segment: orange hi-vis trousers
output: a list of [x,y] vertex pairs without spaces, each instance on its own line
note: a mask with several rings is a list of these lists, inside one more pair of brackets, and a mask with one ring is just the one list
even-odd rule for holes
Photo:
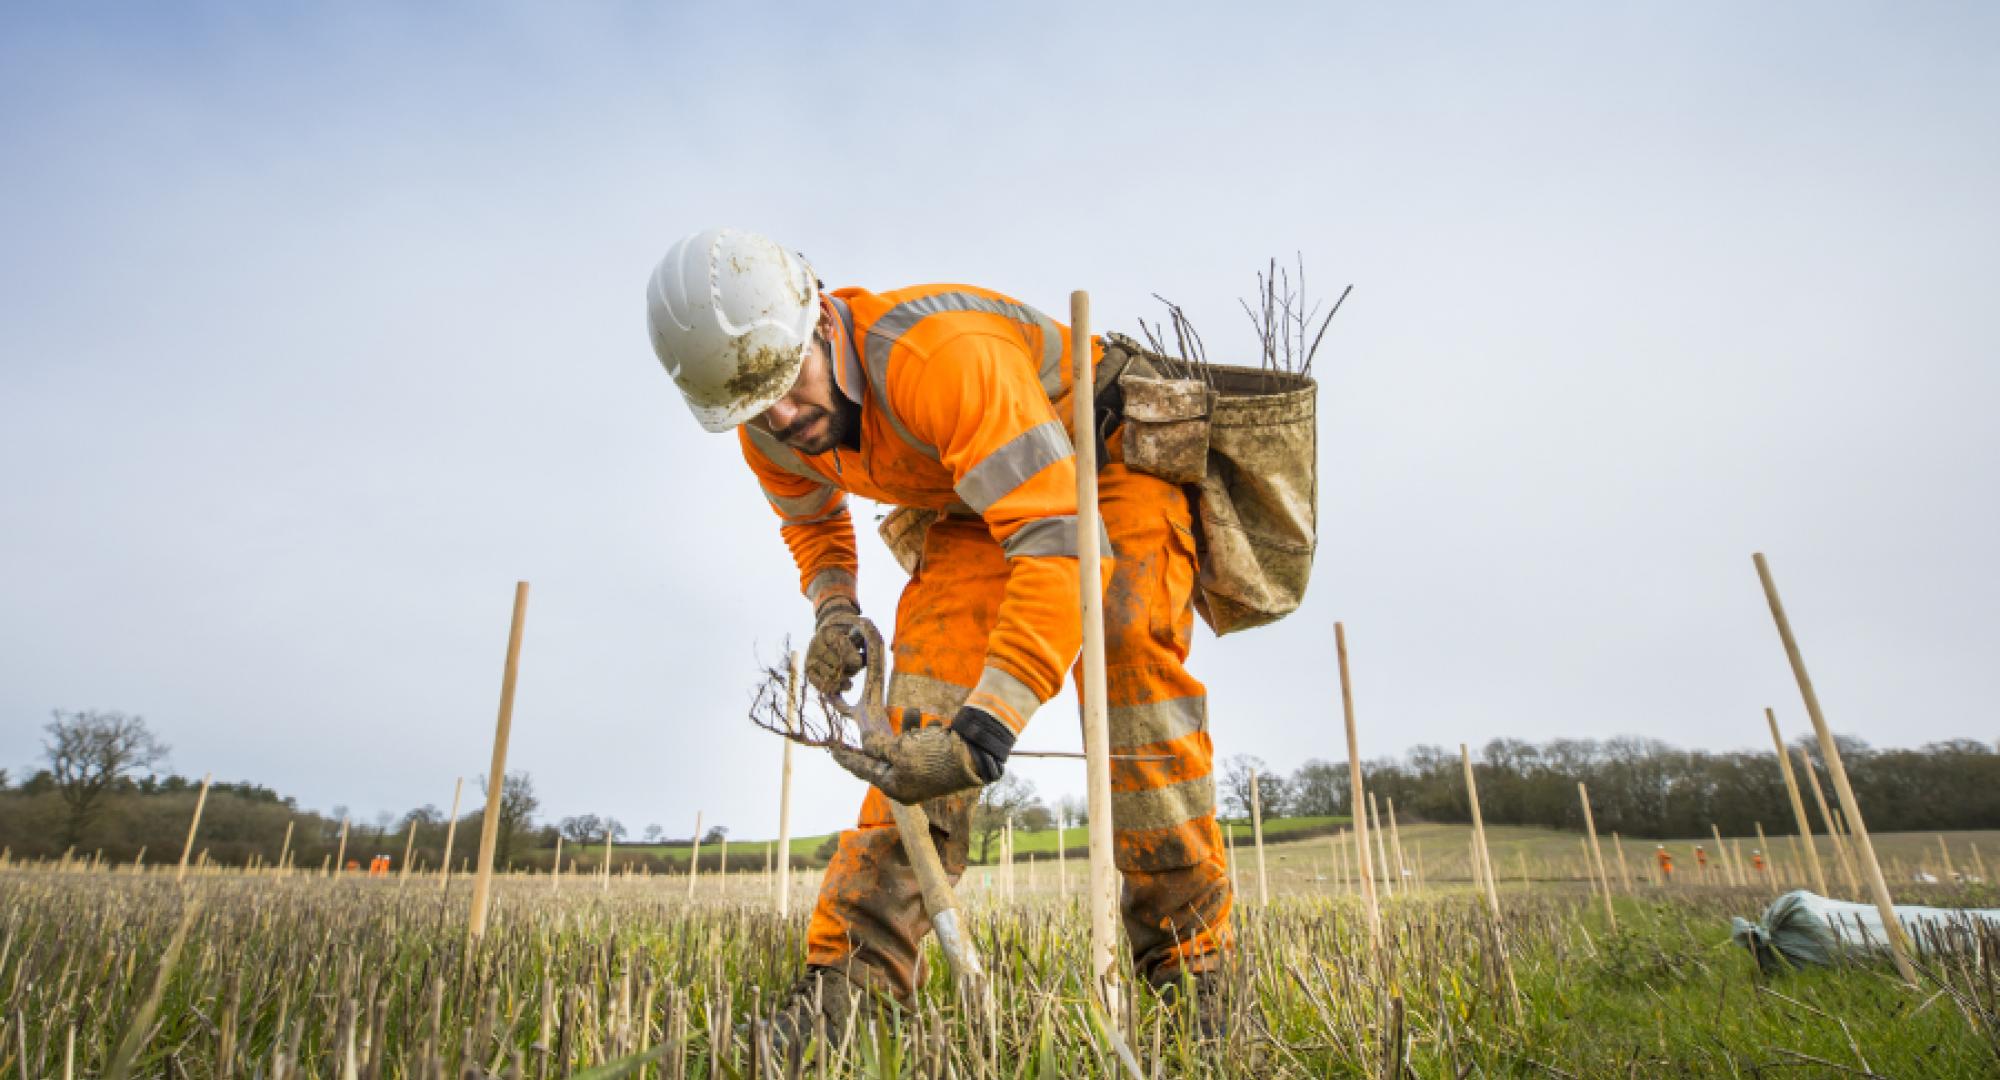
[[[1122,915],[1138,974],[1156,983],[1213,967],[1229,940],[1232,897],[1216,818],[1205,688],[1184,669],[1192,631],[1196,554],[1187,500],[1180,487],[1116,464],[1119,439],[1113,437],[1113,462],[1100,473],[1100,509],[1116,558],[1104,601],[1110,745],[1113,752],[1165,759],[1111,762],[1115,861],[1124,879]],[[929,529],[921,566],[901,595],[894,636],[895,667],[888,694],[893,719],[918,714],[946,723],[982,676],[988,633],[997,619],[1010,568],[999,545],[977,517],[945,516]],[[881,791],[868,790],[857,828],[841,833],[808,929],[808,963],[845,968],[858,980],[904,998],[914,990],[921,940],[930,927],[918,887]],[[973,792],[925,804],[945,867],[955,881],[966,866]]]

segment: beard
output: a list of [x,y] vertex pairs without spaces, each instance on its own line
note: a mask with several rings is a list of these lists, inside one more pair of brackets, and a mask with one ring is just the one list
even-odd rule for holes
[[809,455],[824,454],[843,444],[849,444],[849,436],[857,430],[860,406],[838,394],[831,410],[811,406],[785,430],[774,433],[778,439],[799,452]]

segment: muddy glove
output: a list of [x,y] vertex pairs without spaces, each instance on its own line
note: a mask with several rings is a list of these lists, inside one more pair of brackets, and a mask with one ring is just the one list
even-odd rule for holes
[[816,629],[805,658],[805,672],[808,683],[823,694],[843,694],[850,689],[854,675],[866,666],[859,630],[861,618],[858,606],[844,595],[829,599],[818,607]]
[[981,710],[970,706],[961,709],[951,725],[914,726],[918,715],[906,713],[906,731],[893,735],[871,734],[864,737],[862,750],[834,747],[831,754],[845,769],[876,787],[893,800],[912,805],[978,787],[999,779],[1014,736],[1002,722]]

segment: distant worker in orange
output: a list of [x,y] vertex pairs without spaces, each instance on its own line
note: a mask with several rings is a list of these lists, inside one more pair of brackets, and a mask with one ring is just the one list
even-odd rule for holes
[[1701,881],[1707,880],[1709,863],[1707,854],[1702,846],[1698,844],[1694,846],[1694,853]]
[[1671,855],[1663,845],[1656,845],[1656,851],[1655,855],[1662,877],[1663,881],[1671,879],[1673,872],[1673,860]]
[[1753,872],[1762,873],[1765,869],[1765,861],[1759,849],[1753,849],[1752,856],[1752,862]]
[[[847,501],[851,493],[893,509],[882,530],[905,538],[897,554],[910,574],[895,617],[888,705],[896,736],[835,757],[870,786],[856,828],[840,834],[807,931],[805,972],[771,1021],[780,1043],[798,1042],[822,1022],[836,1034],[872,991],[905,1001],[913,994],[929,919],[887,803],[923,804],[946,870],[955,880],[967,863],[970,810],[979,788],[999,780],[1018,735],[1039,707],[1056,695],[1081,647],[1070,329],[1007,295],[959,284],[826,292],[805,260],[765,237],[723,227],[695,233],[673,244],[648,283],[651,344],[705,430],[732,434],[773,512],[817,625],[804,662],[808,681],[822,693],[842,693],[861,669],[856,537]],[[1212,972],[1231,943],[1232,895],[1216,821],[1206,688],[1187,671],[1198,566],[1189,501],[1181,485],[1126,467],[1119,416],[1100,417],[1100,497],[1110,749],[1139,758],[1112,762],[1116,865],[1124,876],[1123,917],[1137,975],[1166,992],[1190,974],[1198,1006],[1214,1000]]]

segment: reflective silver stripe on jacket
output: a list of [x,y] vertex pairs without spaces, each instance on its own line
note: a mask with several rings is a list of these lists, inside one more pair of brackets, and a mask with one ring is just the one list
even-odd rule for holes
[[1196,778],[1157,788],[1126,792],[1114,792],[1112,798],[1112,817],[1121,831],[1130,831],[1168,828],[1208,816],[1214,810],[1214,784],[1212,775]]
[[991,453],[967,471],[963,479],[955,485],[955,490],[968,506],[981,514],[1048,466],[1075,456],[1065,428],[1059,421],[1048,421],[1030,428]]
[[816,608],[829,589],[839,589],[845,594],[853,594],[856,588],[856,580],[854,575],[848,571],[837,569],[826,569],[817,574],[808,585],[806,591],[807,598]]
[[1027,306],[964,292],[945,292],[906,300],[889,309],[870,326],[864,348],[864,363],[876,402],[899,437],[908,445],[936,461],[939,456],[937,450],[913,437],[890,404],[887,378],[890,354],[898,340],[920,321],[933,314],[970,311],[1004,316],[1019,324],[1035,324],[1042,336],[1042,350],[1038,377],[1044,393],[1052,400],[1062,393],[1061,368],[1063,349],[1060,329],[1047,316]]
[[1139,705],[1113,706],[1107,710],[1110,747],[1115,750],[1126,750],[1177,739],[1206,729],[1207,713],[1206,696],[1191,696]]
[[[1045,556],[1076,557],[1078,553],[1077,518],[1074,514],[1036,519],[1026,522],[1002,544],[1003,554],[1008,558]],[[1100,517],[1098,524],[1100,557],[1113,557],[1113,549]]]
[[754,447],[768,460],[779,469],[825,487],[831,487],[826,477],[810,468],[794,450],[772,435],[756,427],[746,424],[742,428],[749,436]]
[[[766,490],[765,496],[779,511],[784,526],[798,526],[815,524],[836,518],[848,512],[848,502],[844,495],[832,500],[831,504],[820,508],[834,489],[824,488],[809,495],[792,498],[777,496]],[[805,504],[808,509],[792,512],[786,510],[788,504]]]

